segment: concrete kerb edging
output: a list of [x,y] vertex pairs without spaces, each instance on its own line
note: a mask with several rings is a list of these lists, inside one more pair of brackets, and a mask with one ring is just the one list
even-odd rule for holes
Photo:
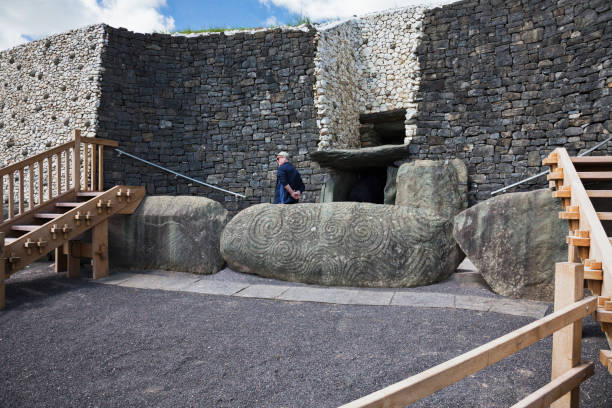
[[174,273],[166,275],[130,273],[119,272],[93,282],[124,287],[155,290],[179,291],[203,294],[300,302],[313,302],[346,305],[414,307],[461,309],[529,317],[538,319],[546,315],[550,304],[535,301],[506,299],[433,292],[414,292],[390,289],[386,290],[375,290],[359,288],[318,287],[271,284],[255,284],[243,282],[206,280],[196,275],[185,273]]

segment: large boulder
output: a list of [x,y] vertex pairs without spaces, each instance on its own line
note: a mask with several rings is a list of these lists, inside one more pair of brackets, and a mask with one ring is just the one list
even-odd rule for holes
[[219,247],[220,236],[228,218],[227,212],[218,202],[203,197],[189,196],[148,196],[142,202],[136,211],[130,215],[111,217],[109,228],[110,264],[114,267],[133,269],[158,269],[206,274],[216,273],[223,267],[224,263]]
[[559,200],[553,199],[549,190],[536,190],[538,191],[503,194],[480,203],[462,212],[455,218],[454,235],[461,248],[477,268],[491,288],[497,293],[504,296],[549,301],[553,296],[555,263],[567,261],[567,248],[564,239],[568,232],[567,222],[558,218],[558,212],[563,211]]
[[400,287],[426,285],[445,279],[454,271],[463,257],[452,236],[452,221],[441,217],[429,210],[387,205],[347,202],[283,205],[260,204],[246,209],[239,213],[228,223],[221,236],[221,253],[231,268],[243,272],[284,280],[327,285],[378,287]]
[[429,209],[446,218],[451,219],[457,214],[467,208],[467,190],[468,174],[464,161],[457,159],[443,161],[419,160],[401,165],[398,171],[396,179],[397,187],[395,205]]

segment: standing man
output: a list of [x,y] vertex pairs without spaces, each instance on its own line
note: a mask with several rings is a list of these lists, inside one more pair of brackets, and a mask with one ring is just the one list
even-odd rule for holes
[[285,151],[281,151],[276,156],[276,160],[278,165],[277,176],[274,198],[274,204],[293,204],[298,202],[302,193],[305,188],[300,174],[296,168],[288,161],[289,153]]

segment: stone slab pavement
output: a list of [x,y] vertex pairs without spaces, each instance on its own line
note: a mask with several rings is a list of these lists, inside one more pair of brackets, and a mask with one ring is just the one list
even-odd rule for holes
[[[428,287],[429,291],[405,289],[382,289],[325,287],[270,280],[253,276],[246,281],[242,275],[227,268],[218,274],[207,276],[200,276],[187,273],[159,271],[141,271],[137,273],[116,271],[108,277],[96,281],[100,283],[135,288],[191,292],[204,294],[302,302],[314,302],[347,305],[418,307],[459,309],[472,310],[538,318],[544,317],[551,307],[550,303],[524,300],[514,300],[493,295],[480,283],[473,285],[469,293],[459,293],[437,292],[434,285]],[[466,287],[457,277],[444,285],[455,287],[455,292],[465,291]],[[466,275],[472,273],[467,270]]]

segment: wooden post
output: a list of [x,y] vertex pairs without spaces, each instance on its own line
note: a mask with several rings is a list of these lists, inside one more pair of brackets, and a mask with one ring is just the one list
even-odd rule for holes
[[55,249],[55,273],[63,272],[67,270],[68,258],[68,252],[69,252],[67,242],[61,246]]
[[33,184],[34,176],[34,166],[35,165],[31,164],[28,166],[29,184],[29,210],[31,210],[35,207],[34,200],[34,182]]
[[6,261],[4,255],[4,242],[5,234],[0,232],[0,310],[5,309],[5,289]]
[[43,166],[44,168],[43,160],[42,160],[38,162],[38,181],[39,199],[38,204],[40,205],[45,201],[44,199],[43,192],[44,194],[43,187],[44,171]]
[[24,180],[24,173],[25,173],[23,168],[22,167],[19,171],[19,214],[23,214],[25,210],[24,201],[24,191],[25,187]]
[[81,135],[79,129],[74,129],[73,132],[74,147],[73,152],[73,180],[75,191],[77,193],[81,190],[80,183],[80,153]]
[[[552,364],[552,379],[559,377],[580,364],[581,352],[582,321],[580,320],[559,330],[553,334]],[[583,297],[584,275],[584,268],[582,264],[578,263],[563,262],[555,264],[555,283],[554,306],[555,311],[579,301]],[[579,403],[579,386],[551,404],[551,408],[577,408]]]
[[98,145],[98,191],[104,191],[103,180],[103,150],[104,146],[102,145]]
[[76,278],[80,276],[80,241],[76,240],[68,242],[67,267],[67,278]]
[[97,279],[103,277],[108,276],[109,272],[108,247],[108,220],[105,220],[93,227],[92,232],[92,247],[93,269],[93,279]]
[[53,175],[52,160],[50,155],[48,158],[47,156],[47,163],[48,181],[47,185],[48,189],[48,198],[50,201],[53,197]]
[[12,171],[8,174],[9,180],[8,202],[8,214],[7,219],[10,219],[14,217],[14,172]]

